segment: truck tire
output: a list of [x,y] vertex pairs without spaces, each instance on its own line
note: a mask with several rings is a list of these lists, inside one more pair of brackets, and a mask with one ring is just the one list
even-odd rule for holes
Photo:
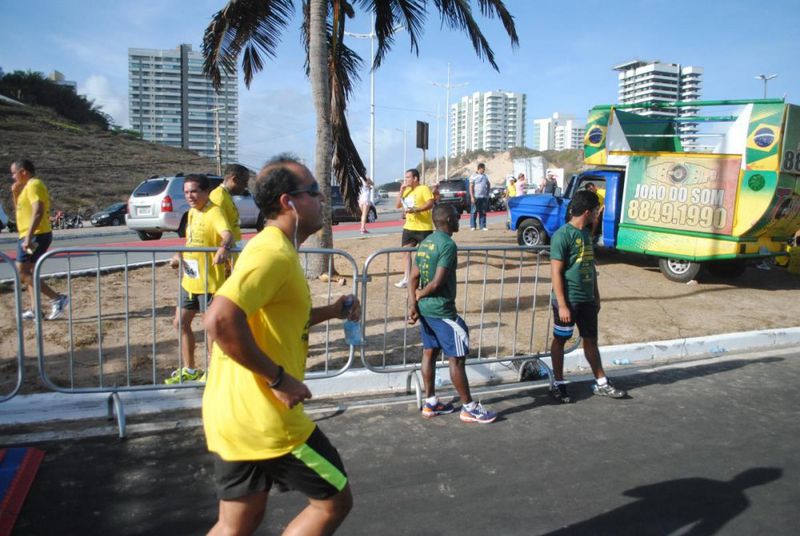
[[745,272],[747,265],[746,261],[739,259],[734,260],[718,261],[706,263],[706,268],[711,275],[722,279],[732,279],[740,277]]
[[376,221],[377,221],[377,214],[375,209],[371,207],[370,208],[367,217],[367,222],[372,223]]
[[659,258],[659,268],[663,275],[668,279],[675,282],[686,283],[694,279],[700,271],[701,265],[700,263],[671,258]]
[[145,241],[156,240],[160,239],[163,233],[157,232],[153,232],[137,231],[137,234],[141,240]]
[[526,246],[543,246],[547,244],[549,240],[549,237],[539,221],[532,219],[527,219],[521,223],[517,230],[517,241],[519,245]]

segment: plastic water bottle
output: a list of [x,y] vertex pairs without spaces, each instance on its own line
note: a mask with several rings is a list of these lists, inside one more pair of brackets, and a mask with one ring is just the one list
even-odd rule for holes
[[[344,322],[344,331],[345,341],[352,346],[360,346],[364,344],[361,334],[361,325],[359,321],[347,319]],[[345,309],[349,311],[353,305],[353,298],[348,296],[344,302]]]

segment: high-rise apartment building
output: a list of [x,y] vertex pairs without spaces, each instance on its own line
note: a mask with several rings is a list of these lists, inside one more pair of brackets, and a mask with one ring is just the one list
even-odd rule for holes
[[129,64],[129,115],[132,129],[140,132],[144,140],[190,150],[207,157],[216,158],[218,137],[222,163],[235,162],[238,158],[238,78],[236,74],[224,76],[219,92],[214,90],[210,81],[203,73],[203,56],[198,52],[192,51],[191,45],[185,44],[171,50],[129,48]]
[[[663,63],[659,61],[645,61],[636,59],[616,66],[613,69],[619,72],[619,104],[632,104],[657,102],[692,101],[700,99],[703,68],[699,67]],[[693,143],[692,134],[697,134],[697,124],[690,121],[682,122],[681,118],[695,116],[699,109],[688,108],[631,109],[636,113],[646,116],[678,118],[678,130],[684,142]]]
[[585,132],[585,122],[576,119],[573,115],[557,112],[550,118],[534,119],[532,148],[541,151],[548,150],[583,149],[583,140]]
[[450,156],[455,156],[474,150],[482,150],[490,152],[497,152],[524,145],[525,137],[526,98],[525,94],[506,92],[499,90],[490,92],[477,92],[462,98],[460,102],[453,104],[450,111],[450,127],[451,133]]

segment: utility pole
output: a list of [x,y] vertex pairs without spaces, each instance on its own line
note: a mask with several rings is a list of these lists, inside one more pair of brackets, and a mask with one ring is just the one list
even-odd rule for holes
[[451,74],[450,63],[448,63],[447,79],[447,83],[443,85],[442,83],[433,82],[433,84],[439,87],[444,87],[446,90],[446,111],[445,115],[446,119],[445,159],[445,179],[449,178],[449,161],[450,127],[450,119],[449,121],[450,111],[449,101],[450,95],[450,89],[468,85],[468,83],[456,84],[451,84]]
[[437,103],[436,120],[436,183],[441,179],[440,174],[439,166],[440,154],[440,144],[439,146],[440,138],[440,110],[439,103]]
[[403,134],[403,170],[400,175],[401,179],[403,178],[406,170],[408,169],[407,164],[407,123],[404,117],[404,125],[403,129],[396,128],[393,130],[401,131]]
[[217,107],[208,110],[214,113],[215,142],[215,149],[217,164],[217,175],[222,175],[222,158],[221,141],[219,123],[219,112],[225,109],[225,105]]

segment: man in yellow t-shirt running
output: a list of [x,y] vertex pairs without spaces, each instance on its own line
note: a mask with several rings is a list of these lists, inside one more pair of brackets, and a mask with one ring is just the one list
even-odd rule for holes
[[225,280],[225,268],[233,242],[233,238],[228,221],[220,209],[209,200],[210,184],[206,175],[189,175],[184,178],[183,192],[190,207],[187,217],[186,238],[186,247],[210,247],[217,248],[214,253],[200,252],[178,253],[171,259],[171,265],[174,269],[182,265],[183,273],[179,301],[175,315],[174,324],[181,338],[181,355],[183,367],[173,372],[165,381],[168,385],[201,379],[203,372],[196,367],[194,351],[196,342],[192,326],[192,321],[198,312],[205,311],[212,299],[213,295]]
[[212,190],[209,197],[210,201],[219,207],[227,219],[229,223],[235,247],[242,248],[242,238],[241,233],[239,212],[231,196],[243,194],[247,188],[250,174],[249,170],[245,167],[239,164],[229,164],[224,171],[223,181],[218,187]]
[[[215,457],[215,484],[219,500],[219,519],[209,534],[249,534],[257,529],[265,514],[268,495],[273,484],[305,493],[309,505],[287,525],[284,534],[332,534],[352,509],[352,497],[345,469],[337,451],[304,411],[302,402],[313,395],[303,382],[308,351],[309,326],[335,318],[359,318],[360,305],[353,295],[343,296],[328,306],[312,307],[311,295],[296,248],[322,227],[322,196],[312,173],[294,158],[284,154],[268,162],[257,176],[254,197],[267,221],[266,227],[246,244],[230,277],[219,290],[205,317],[205,326],[214,341],[212,362],[203,398],[203,422],[208,448]],[[354,301],[349,309],[344,304],[348,298]]]
[[[428,236],[433,233],[432,209],[435,203],[434,195],[429,187],[420,183],[420,176],[417,169],[408,169],[405,174],[405,179],[396,203],[396,208],[404,210],[405,218],[401,242],[401,247],[416,247]],[[404,278],[394,285],[398,288],[406,288],[410,271],[411,253],[403,253],[404,263]]]
[[[23,320],[32,320],[36,318],[34,303],[33,269],[36,262],[48,249],[52,241],[52,230],[49,217],[50,207],[50,199],[48,191],[43,182],[35,176],[35,168],[33,162],[27,159],[20,159],[12,163],[10,169],[13,181],[11,189],[14,202],[19,236],[17,247],[16,264],[21,282],[27,286],[32,307],[22,313]],[[53,320],[62,316],[69,302],[69,298],[52,290],[45,282],[40,281],[41,292],[51,299],[51,310],[47,320]]]

